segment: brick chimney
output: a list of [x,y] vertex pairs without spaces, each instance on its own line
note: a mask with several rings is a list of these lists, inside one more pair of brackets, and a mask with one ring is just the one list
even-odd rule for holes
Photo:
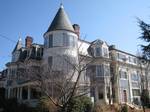
[[74,24],[73,27],[75,31],[76,35],[77,33],[78,39],[80,36],[80,26],[78,24]]
[[33,38],[29,36],[27,36],[25,40],[25,47],[27,48],[31,48],[33,40]]

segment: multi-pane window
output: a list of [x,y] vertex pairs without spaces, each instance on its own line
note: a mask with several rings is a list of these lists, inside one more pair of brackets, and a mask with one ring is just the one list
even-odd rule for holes
[[132,76],[131,77],[132,81],[139,81],[139,75],[134,73],[130,75]]
[[69,42],[69,36],[65,33],[63,33],[63,46],[69,46],[70,45]]
[[140,89],[132,89],[133,96],[140,96]]
[[96,47],[95,50],[95,56],[101,56],[101,48],[100,47]]
[[133,57],[129,56],[129,62],[137,64],[135,63],[137,63],[137,59]]
[[120,75],[120,78],[123,79],[127,79],[127,72],[125,71],[119,71]]
[[16,69],[12,68],[10,69],[9,70],[10,78],[14,78],[15,77],[17,73]]
[[42,57],[41,56],[42,49],[41,48],[37,48],[36,56],[38,57]]
[[140,86],[138,82],[132,82],[132,87],[137,88],[141,87]]
[[76,46],[75,43],[75,37],[70,35],[70,46],[75,47]]
[[126,61],[126,55],[119,53],[118,54],[118,59],[125,61]]
[[128,88],[128,80],[120,80],[120,87],[124,88]]
[[104,66],[105,76],[110,76],[110,67],[107,65]]
[[97,65],[96,68],[96,76],[99,77],[103,77],[104,76],[103,71],[103,66],[101,65]]
[[108,52],[107,48],[103,48],[103,53],[104,57],[108,57]]
[[75,37],[72,35],[68,35],[70,34],[63,33],[63,46],[67,46],[68,48],[68,46],[73,47],[75,47]]

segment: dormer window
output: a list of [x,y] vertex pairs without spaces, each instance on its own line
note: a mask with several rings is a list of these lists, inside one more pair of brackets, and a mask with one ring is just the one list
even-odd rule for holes
[[103,48],[103,55],[104,57],[108,57],[108,52],[107,48]]
[[133,57],[129,56],[129,62],[136,64],[137,63],[137,59]]
[[101,56],[101,48],[100,47],[96,47],[95,50],[95,55],[96,57]]
[[126,59],[126,55],[119,53],[118,54],[118,59],[124,61],[128,60]]

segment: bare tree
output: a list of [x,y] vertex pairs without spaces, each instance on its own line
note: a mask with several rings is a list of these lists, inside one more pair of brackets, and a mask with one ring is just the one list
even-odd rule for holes
[[[86,70],[88,69],[89,65],[93,63],[95,60],[95,58],[91,57],[87,54],[88,55],[79,55],[78,58],[78,62],[74,63],[72,63],[72,61],[68,56],[64,55],[60,55],[56,54],[57,57],[59,57],[59,59],[63,60],[61,64],[60,62],[58,67],[57,65],[55,68],[60,67],[65,67],[64,69],[58,70],[49,65],[45,66],[36,65],[32,66],[33,65],[29,66],[26,65],[26,69],[24,73],[25,73],[29,80],[35,84],[37,89],[38,87],[41,91],[42,95],[47,97],[49,100],[47,101],[51,101],[58,111],[64,112],[68,112],[71,110],[67,109],[71,107],[70,103],[74,97],[75,98],[80,97],[89,93],[90,91],[90,87],[91,87],[88,74],[86,74]],[[86,81],[83,77],[86,77],[87,79]],[[78,51],[80,47],[81,46],[79,46]]]

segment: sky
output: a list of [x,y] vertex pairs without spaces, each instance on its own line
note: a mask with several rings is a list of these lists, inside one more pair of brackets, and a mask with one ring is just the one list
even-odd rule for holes
[[62,2],[67,13],[73,25],[75,23],[80,25],[81,31],[81,38],[85,38],[85,40],[89,41],[93,41],[96,39],[100,39],[107,42],[109,46],[110,45],[115,44],[116,48],[136,55],[137,50],[140,44],[143,44],[143,41],[139,39],[141,32],[138,23],[137,18],[141,19],[150,24],[150,0],[0,0],[0,70],[4,69],[6,63],[11,61],[11,53],[15,46],[20,36],[24,42],[26,36],[30,36],[34,38],[34,43],[38,43],[43,44],[43,34],[45,33],[54,17],[59,7],[61,2]]

